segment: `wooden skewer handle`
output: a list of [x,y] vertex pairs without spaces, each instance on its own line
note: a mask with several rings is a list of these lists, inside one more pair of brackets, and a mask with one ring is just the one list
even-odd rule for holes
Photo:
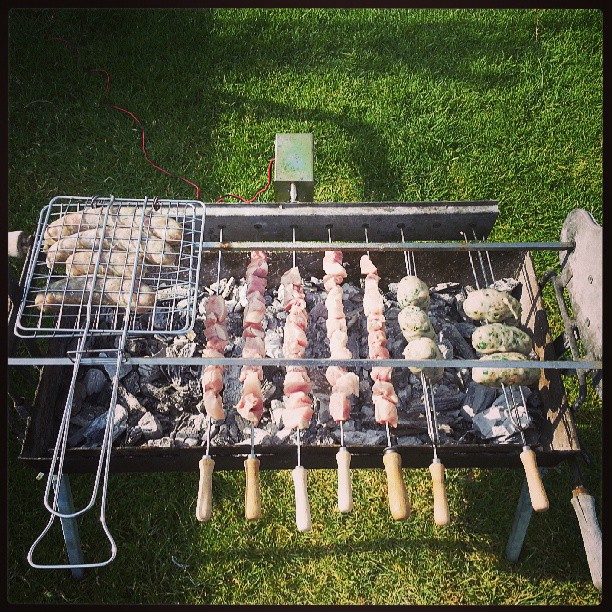
[[307,532],[311,530],[312,524],[311,520],[310,507],[307,490],[307,474],[306,469],[302,466],[298,466],[292,470],[295,492],[296,516],[296,523],[297,527],[300,532]]
[[449,509],[445,484],[444,469],[444,465],[439,461],[433,461],[429,468],[432,477],[433,487],[434,509],[434,520],[436,525],[441,526],[448,525],[450,521]]
[[350,512],[353,506],[352,488],[350,467],[351,455],[349,451],[345,447],[341,447],[336,456],[338,467],[338,508],[340,512],[345,513]]
[[538,469],[535,452],[530,449],[526,449],[519,455],[524,467],[532,506],[535,511],[540,512],[548,510],[549,504],[545,490]]
[[389,506],[392,516],[395,520],[405,520],[409,517],[411,508],[407,496],[407,492],[401,470],[401,455],[394,451],[384,453],[383,458],[387,478]]
[[261,518],[261,500],[259,480],[259,469],[260,461],[255,457],[248,457],[244,462],[246,474],[245,503],[245,518],[248,520],[256,520]]
[[215,463],[213,459],[209,457],[203,457],[199,463],[200,476],[199,483],[198,496],[196,508],[196,517],[198,521],[202,522],[210,520],[212,512],[212,475]]

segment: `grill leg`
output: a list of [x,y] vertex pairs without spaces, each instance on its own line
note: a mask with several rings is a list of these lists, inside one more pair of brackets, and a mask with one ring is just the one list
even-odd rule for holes
[[524,479],[518,504],[516,510],[511,532],[506,547],[506,559],[513,563],[518,561],[526,534],[533,511],[526,478]]
[[[84,560],[78,528],[77,518],[60,518],[64,538],[69,561],[70,564],[83,564]],[[68,474],[64,474],[61,479],[61,484],[58,499],[58,511],[64,514],[73,513],[75,510]],[[83,568],[75,568],[71,570],[74,579],[81,579],[84,574]],[[57,487],[57,482],[54,478],[54,487]]]

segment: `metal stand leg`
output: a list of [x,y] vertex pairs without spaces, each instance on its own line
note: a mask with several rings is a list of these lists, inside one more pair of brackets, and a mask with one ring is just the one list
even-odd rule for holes
[[[67,552],[70,564],[82,564],[84,561],[77,521],[76,518],[60,518],[63,533]],[[75,511],[69,478],[67,474],[62,474],[61,483],[58,499],[58,509],[60,513],[66,514],[73,513]],[[71,570],[74,579],[81,579],[84,574],[83,568],[75,568]],[[54,487],[57,488],[57,481],[54,477]]]
[[513,563],[518,561],[533,510],[526,478],[524,479],[518,504],[516,510],[511,532],[506,547],[506,557],[508,561]]

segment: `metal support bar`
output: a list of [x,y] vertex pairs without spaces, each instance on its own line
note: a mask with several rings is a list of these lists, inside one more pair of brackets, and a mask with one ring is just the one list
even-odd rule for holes
[[[120,363],[130,365],[167,365],[196,367],[214,365],[228,366],[243,365],[284,367],[291,366],[318,367],[336,366],[350,368],[364,367],[368,368],[376,366],[398,368],[402,369],[422,366],[425,360],[428,366],[448,368],[471,368],[476,367],[499,368],[518,367],[526,369],[550,369],[554,370],[579,369],[602,369],[602,361],[554,361],[550,360],[536,361],[503,360],[445,359],[418,360],[414,359],[347,359],[313,358],[294,359],[288,358],[259,358],[229,357],[216,358],[194,357],[133,357],[124,355]],[[8,358],[8,366],[18,366],[73,365],[75,360],[68,357],[59,358],[49,357],[41,358]],[[82,357],[79,364],[98,366],[115,364],[117,358]]]
[[[60,518],[64,538],[69,561],[70,565],[83,565],[84,559],[78,527],[76,518]],[[61,514],[74,514],[75,510],[70,484],[69,478],[67,474],[63,474],[60,483],[58,499],[58,509]],[[76,579],[81,579],[84,574],[83,568],[71,568],[72,576]],[[53,484],[55,490],[58,489],[56,476],[54,477]]]
[[[566,251],[575,249],[575,243],[571,242],[503,242],[499,243],[431,242],[345,242],[334,241],[334,249],[345,251],[379,251],[383,252],[416,251],[452,252],[489,251],[501,252],[510,251]],[[329,242],[286,242],[278,241],[274,242],[254,241],[228,242],[223,243],[207,241],[202,243],[202,251],[226,251],[245,252],[255,250],[263,250],[271,252],[295,251],[300,252],[322,252],[329,249]]]

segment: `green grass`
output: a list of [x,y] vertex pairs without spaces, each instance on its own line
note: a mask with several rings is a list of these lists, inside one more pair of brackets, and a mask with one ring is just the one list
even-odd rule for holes
[[[151,169],[139,151],[139,135],[131,119],[109,108],[110,103],[132,110],[146,126],[149,154],[156,163],[201,185],[203,202],[230,191],[250,197],[263,183],[276,132],[312,132],[315,136],[315,200],[344,201],[498,199],[500,214],[491,238],[498,240],[556,240],[568,211],[583,206],[602,222],[602,13],[592,10],[128,10],[56,10],[52,32],[81,46],[79,59],[66,45],[47,41],[51,11],[12,10],[9,25],[9,229],[34,230],[39,210],[56,194],[102,194],[194,198],[192,187]],[[546,477],[551,511],[533,518],[519,563],[506,563],[504,549],[523,475],[517,470],[449,470],[447,483],[453,524],[444,530],[433,527],[429,472],[423,470],[405,471],[415,514],[406,524],[394,524],[388,512],[383,470],[354,472],[355,510],[349,517],[337,515],[334,471],[310,472],[313,532],[302,535],[295,530],[291,476],[288,472],[262,472],[263,520],[247,525],[243,518],[244,473],[215,473],[213,521],[203,525],[194,521],[197,474],[115,474],[110,479],[107,521],[120,549],[116,561],[76,582],[66,573],[30,569],[24,556],[48,518],[42,507],[43,482],[17,460],[18,444],[12,440],[9,446],[8,588],[10,602],[79,603],[560,604],[597,604],[602,598],[592,585],[575,515],[570,504],[572,477],[564,464]],[[580,437],[594,459],[585,480],[601,508],[601,401],[591,393],[577,420]],[[99,527],[90,513],[81,528],[87,558],[103,559],[108,553]],[[49,561],[62,557],[58,526],[40,556]],[[73,476],[76,499],[85,500],[91,478]],[[109,97],[103,95],[103,77],[84,68],[106,68],[113,78]],[[535,258],[538,274],[558,260],[553,253]],[[552,316],[552,330],[561,331],[559,318]],[[546,305],[557,311],[549,291]]]

